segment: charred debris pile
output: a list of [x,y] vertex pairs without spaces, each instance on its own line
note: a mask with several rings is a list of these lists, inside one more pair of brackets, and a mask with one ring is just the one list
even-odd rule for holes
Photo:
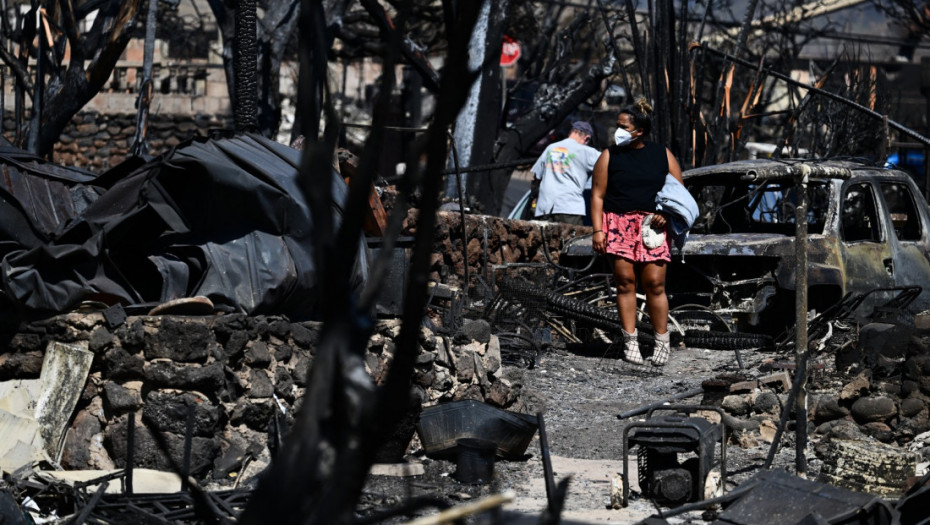
[[[926,473],[930,462],[930,313],[910,314],[900,309],[878,310],[867,316],[857,316],[839,306],[811,321],[812,335],[807,363],[806,406],[806,431],[816,456],[822,463],[818,478],[825,483],[860,492],[890,497],[900,496]],[[746,449],[771,443],[771,450],[795,444],[795,434],[781,434],[778,430],[797,430],[797,364],[791,341],[784,338],[756,370],[722,374],[704,381],[703,402],[721,407],[726,425],[731,433],[730,442]]]

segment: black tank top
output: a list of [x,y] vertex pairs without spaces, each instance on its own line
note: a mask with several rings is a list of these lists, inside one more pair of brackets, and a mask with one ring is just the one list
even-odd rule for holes
[[656,208],[655,198],[663,186],[669,169],[666,148],[658,143],[645,142],[643,148],[636,149],[613,146],[609,148],[609,161],[607,169],[607,182],[603,210],[619,214],[635,211],[655,212]]

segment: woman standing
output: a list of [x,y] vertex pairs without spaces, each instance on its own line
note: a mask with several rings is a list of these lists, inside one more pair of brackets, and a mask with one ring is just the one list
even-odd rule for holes
[[664,231],[669,218],[656,211],[656,196],[663,187],[668,173],[683,183],[679,163],[665,146],[644,140],[651,130],[652,108],[644,98],[638,98],[634,104],[621,110],[617,118],[616,144],[603,151],[594,167],[591,206],[594,250],[611,256],[615,281],[618,290],[617,303],[623,331],[625,360],[642,365],[644,361],[639,349],[636,327],[636,290],[638,281],[645,293],[647,311],[655,332],[656,347],[650,359],[653,365],[662,366],[668,361],[670,350],[668,326],[668,302],[665,290],[667,264],[670,260],[670,243]]

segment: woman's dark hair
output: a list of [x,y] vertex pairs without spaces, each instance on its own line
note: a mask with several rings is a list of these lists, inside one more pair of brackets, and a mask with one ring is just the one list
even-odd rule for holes
[[638,129],[642,129],[647,136],[651,130],[653,108],[644,97],[639,97],[631,105],[627,106],[620,110],[620,114],[627,114],[631,116],[634,126]]

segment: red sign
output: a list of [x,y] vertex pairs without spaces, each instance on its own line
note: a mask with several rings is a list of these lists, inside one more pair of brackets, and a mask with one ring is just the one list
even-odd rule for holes
[[503,38],[502,49],[500,63],[501,66],[506,67],[512,66],[516,63],[520,56],[521,52],[520,44],[508,36],[504,35]]

